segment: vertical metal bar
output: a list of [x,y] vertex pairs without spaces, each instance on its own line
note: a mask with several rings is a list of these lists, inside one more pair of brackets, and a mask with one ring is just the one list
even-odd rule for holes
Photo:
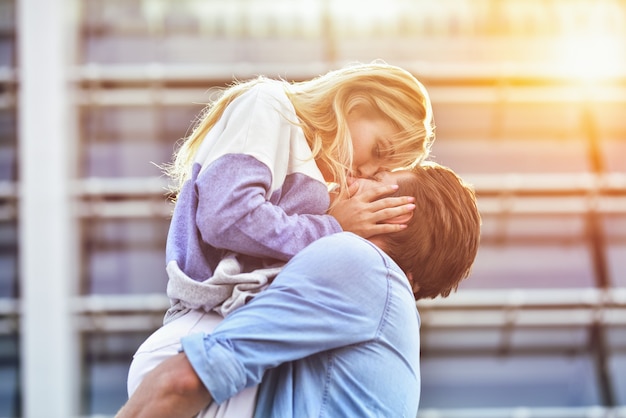
[[73,253],[75,228],[72,215],[70,180],[73,166],[71,116],[68,90],[69,56],[72,45],[68,39],[68,19],[72,13],[69,0],[19,0],[17,4],[19,99],[18,121],[19,181],[19,268],[21,292],[21,362],[23,417],[69,418],[77,415],[77,389],[75,376],[78,360],[75,354],[77,346],[71,320],[70,296],[76,261]]
[[[601,214],[596,211],[595,202],[591,202],[587,218],[587,236],[589,243],[589,249],[591,254],[596,285],[599,289],[606,289],[611,287],[607,257],[607,246]],[[591,328],[589,346],[594,363],[599,387],[601,400],[604,406],[611,407],[615,406],[615,399],[613,387],[609,372],[609,351],[606,339],[607,323],[595,322]],[[583,133],[587,142],[587,150],[591,171],[597,174],[605,173],[605,167],[601,147],[601,137],[594,114],[591,99],[583,101],[583,107],[581,116]],[[596,198],[592,193],[587,199]],[[600,193],[596,189],[593,193]]]
[[333,15],[331,0],[325,0],[320,4],[322,9],[320,14],[321,20],[322,39],[324,44],[324,58],[327,64],[328,64],[332,67],[337,61],[337,45],[338,41],[335,26],[335,18]]
[[590,352],[594,365],[599,388],[599,395],[602,406],[609,407],[613,407],[617,406],[610,373],[610,368],[608,362],[608,351],[606,339],[606,325],[595,323],[590,328],[589,344]]

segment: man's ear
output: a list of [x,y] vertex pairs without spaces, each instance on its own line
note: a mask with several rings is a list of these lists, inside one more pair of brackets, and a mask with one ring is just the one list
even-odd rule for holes
[[413,211],[411,211],[411,212],[396,216],[397,217],[390,218],[385,220],[384,223],[389,224],[407,224],[409,221],[413,216]]
[[416,294],[419,290],[420,286],[416,283],[415,282],[412,273],[408,272],[409,273],[406,273],[408,279],[414,294]]

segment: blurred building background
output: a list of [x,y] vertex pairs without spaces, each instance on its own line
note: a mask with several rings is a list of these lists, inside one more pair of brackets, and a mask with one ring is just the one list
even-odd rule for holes
[[425,83],[431,94],[438,130],[432,159],[451,167],[475,185],[483,218],[482,243],[472,275],[450,299],[418,303],[423,318],[423,386],[420,418],[527,418],[626,417],[626,0],[129,0],[0,0],[0,417],[54,418],[112,416],[126,400],[126,373],[133,351],[160,323],[167,304],[165,297],[164,245],[171,208],[165,193],[167,182],[157,166],[169,161],[177,140],[183,138],[214,87],[259,74],[295,80],[309,78],[350,62],[380,59],[407,68]]

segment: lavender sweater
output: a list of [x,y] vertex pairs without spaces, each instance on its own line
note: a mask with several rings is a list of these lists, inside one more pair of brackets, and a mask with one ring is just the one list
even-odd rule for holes
[[191,178],[184,184],[178,197],[167,240],[166,255],[168,280],[167,293],[172,305],[166,316],[166,322],[189,309],[215,310],[225,316],[264,288],[287,260],[316,239],[342,230],[335,218],[325,214],[330,204],[327,188],[302,131],[294,122],[298,121],[293,107],[279,82],[269,80],[256,86],[233,101],[213,128],[208,132],[195,157]]

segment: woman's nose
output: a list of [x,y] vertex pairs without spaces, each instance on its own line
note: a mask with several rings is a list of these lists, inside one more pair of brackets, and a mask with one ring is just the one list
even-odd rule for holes
[[376,164],[370,163],[366,164],[363,164],[357,167],[356,174],[357,177],[364,178],[371,178],[378,172],[380,167]]

